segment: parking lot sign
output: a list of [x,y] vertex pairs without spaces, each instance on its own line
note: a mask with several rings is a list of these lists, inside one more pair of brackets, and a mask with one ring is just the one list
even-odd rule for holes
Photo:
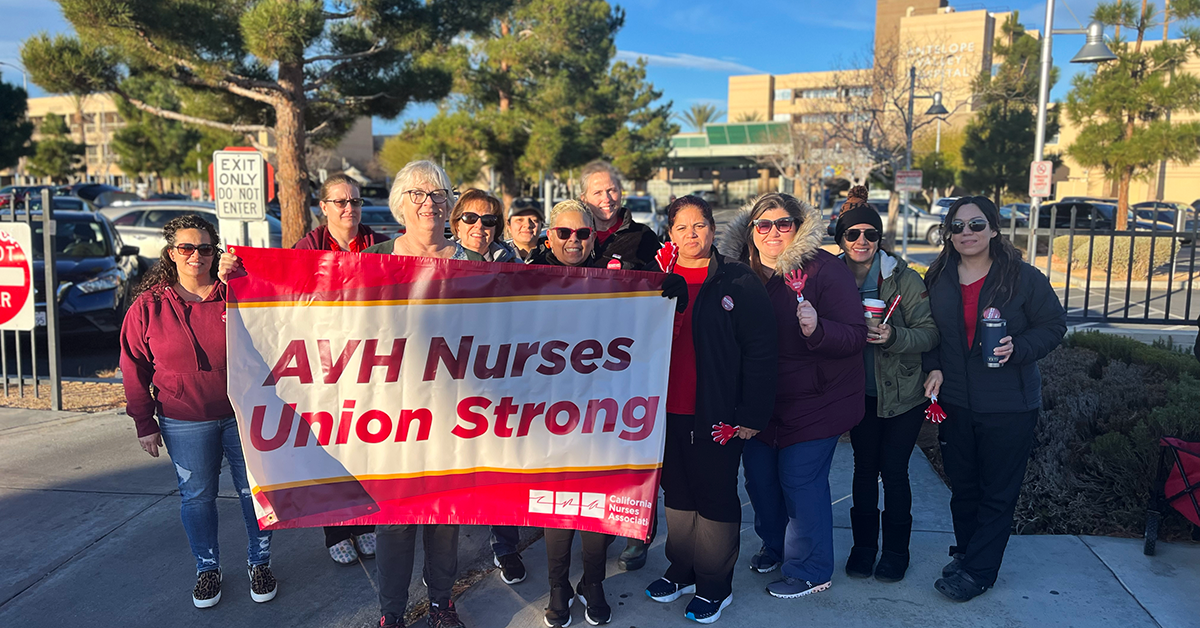
[[1049,161],[1035,161],[1031,163],[1029,185],[1029,197],[1047,198],[1051,196],[1053,173],[1053,164]]
[[256,151],[236,150],[220,150],[213,153],[213,195],[217,217],[227,220],[265,220],[268,194],[267,169],[262,153]]
[[922,190],[923,174],[922,170],[902,170],[896,172],[895,181],[895,192],[917,192]]

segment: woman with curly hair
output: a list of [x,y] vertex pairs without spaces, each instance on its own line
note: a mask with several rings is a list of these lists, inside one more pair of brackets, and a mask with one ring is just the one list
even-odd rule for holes
[[219,237],[215,226],[194,214],[174,218],[163,227],[166,244],[157,263],[140,285],[122,326],[120,363],[127,402],[126,412],[135,422],[139,445],[154,458],[164,444],[175,468],[182,500],[181,517],[196,564],[197,578],[192,601],[197,608],[209,608],[220,601],[222,576],[220,568],[216,501],[222,458],[226,459],[238,494],[248,537],[247,559],[251,598],[257,603],[274,599],[278,587],[270,568],[271,531],[260,531],[250,492],[235,414],[227,396],[225,320],[226,288],[216,277]]

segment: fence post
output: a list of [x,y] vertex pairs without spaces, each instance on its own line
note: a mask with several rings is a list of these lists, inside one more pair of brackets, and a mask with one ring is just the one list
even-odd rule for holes
[[60,359],[61,355],[58,339],[57,309],[58,305],[58,289],[55,248],[56,223],[53,218],[53,211],[49,189],[42,189],[43,248],[44,256],[46,317],[47,333],[47,341],[50,387],[50,402],[51,410],[62,411],[62,396],[60,370]]

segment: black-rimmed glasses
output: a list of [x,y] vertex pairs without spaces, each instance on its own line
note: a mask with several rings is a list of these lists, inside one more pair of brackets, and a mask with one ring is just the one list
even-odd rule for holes
[[444,204],[448,199],[451,191],[444,189],[438,189],[426,192],[427,191],[416,189],[412,189],[406,191],[414,204],[419,205],[423,204],[427,198],[431,199],[434,204]]

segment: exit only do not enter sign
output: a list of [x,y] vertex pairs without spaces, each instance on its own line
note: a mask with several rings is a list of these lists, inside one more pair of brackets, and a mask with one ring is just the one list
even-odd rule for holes
[[213,195],[218,218],[230,220],[265,220],[268,194],[267,168],[263,155],[257,151],[235,150],[214,151],[212,169]]

